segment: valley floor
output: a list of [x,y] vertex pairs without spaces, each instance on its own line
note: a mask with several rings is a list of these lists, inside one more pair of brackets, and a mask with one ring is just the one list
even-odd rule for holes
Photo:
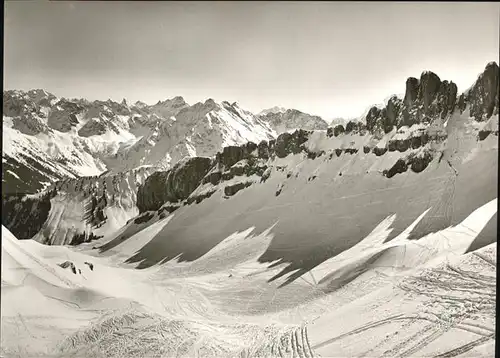
[[[92,248],[107,239],[77,247],[45,246],[31,240],[18,240],[2,226],[1,357],[319,357],[491,357],[495,352],[496,242],[471,253],[464,253],[480,231],[497,211],[496,199],[475,211],[461,224],[413,241],[407,239],[407,231],[385,244],[394,216],[386,218],[362,241],[350,249],[316,267],[291,283],[282,285],[291,274],[270,281],[287,264],[262,264],[257,261],[272,240],[272,228],[259,235],[252,235],[253,228],[233,234],[200,258],[191,262],[180,262],[176,259],[141,270],[123,262],[148,242],[168,223],[171,217],[160,220],[104,253]],[[74,264],[64,268],[58,266],[66,261]]]

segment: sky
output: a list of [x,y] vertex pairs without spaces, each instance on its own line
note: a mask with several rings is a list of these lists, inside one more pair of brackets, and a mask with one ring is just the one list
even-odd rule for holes
[[392,94],[404,94],[406,77],[419,77],[424,70],[432,70],[443,80],[453,80],[461,92],[469,87],[489,61],[498,61],[500,4],[455,2],[438,3],[398,2],[154,2],[140,1],[112,2],[6,1],[4,27],[4,89],[28,89],[41,88],[65,98],[83,97],[88,99],[142,101],[150,104],[180,95],[190,104],[212,98],[218,102],[225,100],[255,112],[274,106],[293,108],[328,119],[357,117],[371,105],[382,102]]

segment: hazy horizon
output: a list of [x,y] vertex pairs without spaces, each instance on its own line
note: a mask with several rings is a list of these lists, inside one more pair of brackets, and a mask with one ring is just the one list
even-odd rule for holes
[[453,80],[461,92],[471,85],[488,62],[498,61],[499,39],[499,5],[495,3],[453,3],[271,2],[5,2],[4,89],[26,90],[40,88],[61,97],[120,101],[125,97],[130,104],[139,100],[150,104],[180,95],[191,104],[211,98],[217,101],[238,102],[242,107],[255,112],[274,106],[297,109],[327,119],[357,117],[372,104],[379,103],[392,94],[404,94],[406,77],[419,77],[424,70],[433,70],[441,79]]

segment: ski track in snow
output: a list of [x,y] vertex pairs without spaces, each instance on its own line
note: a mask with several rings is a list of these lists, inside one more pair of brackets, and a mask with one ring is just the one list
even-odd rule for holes
[[[44,352],[61,357],[81,356],[92,357],[150,356],[279,357],[347,356],[454,357],[487,348],[494,335],[496,243],[475,252],[463,255],[472,241],[496,212],[496,198],[477,210],[459,224],[416,240],[408,240],[408,234],[428,212],[429,208],[395,239],[385,243],[396,215],[388,216],[362,241],[303,275],[297,281],[278,289],[295,270],[273,282],[267,281],[287,265],[260,264],[257,260],[271,242],[273,226],[257,236],[252,228],[232,234],[196,261],[179,263],[177,259],[142,270],[123,263],[127,257],[141,248],[168,223],[172,215],[138,232],[113,248],[111,254],[101,256],[84,244],[78,248],[44,246],[32,240],[17,241],[3,226],[2,259],[2,302],[11,302],[16,297],[16,305],[2,305],[2,332],[10,332],[2,343],[3,354],[11,356]],[[65,321],[56,327],[47,323],[57,318],[59,309],[65,312]],[[70,260],[81,273],[76,274],[57,265]],[[33,291],[29,296],[19,296],[16,292],[28,288]],[[37,305],[46,306],[43,310],[33,308]],[[85,262],[93,263],[92,271]]]

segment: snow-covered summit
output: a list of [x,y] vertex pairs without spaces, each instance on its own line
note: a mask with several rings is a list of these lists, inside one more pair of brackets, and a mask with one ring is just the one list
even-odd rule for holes
[[258,113],[258,115],[264,116],[270,113],[282,113],[286,112],[286,108],[278,106],[275,106],[267,109],[265,109]]
[[[119,103],[109,99],[105,101],[88,101],[84,99],[72,99],[58,98],[42,89],[26,91],[12,90],[4,92],[3,112],[4,118],[4,136],[3,159],[13,174],[7,179],[4,173],[4,188],[32,192],[43,187],[42,183],[49,183],[65,177],[76,177],[88,175],[97,175],[107,170],[113,171],[130,170],[143,165],[149,165],[168,168],[182,158],[200,155],[213,155],[224,146],[241,144],[250,141],[258,142],[277,136],[271,127],[249,111],[244,110],[235,101],[232,105],[226,101],[217,104],[212,98],[190,106],[181,95],[149,105],[139,101],[131,105],[124,99]],[[34,183],[27,177],[38,178]]]
[[308,114],[295,109],[286,109],[279,107],[275,107],[272,109],[264,111],[258,117],[266,122],[278,133],[288,132],[288,131],[297,129],[316,130],[325,130],[328,126],[327,122],[322,119],[321,117]]

